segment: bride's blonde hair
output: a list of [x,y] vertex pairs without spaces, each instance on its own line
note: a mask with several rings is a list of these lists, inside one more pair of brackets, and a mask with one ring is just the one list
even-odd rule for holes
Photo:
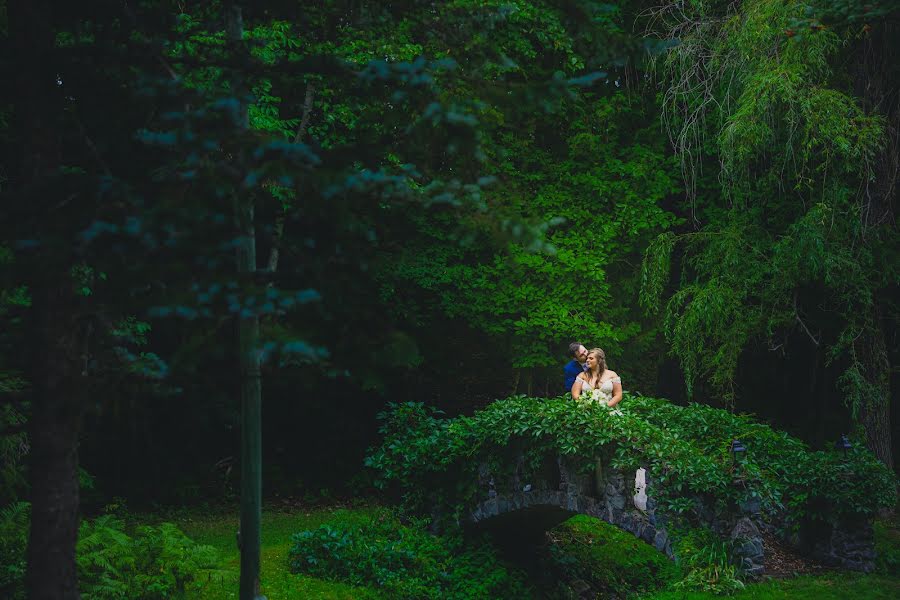
[[597,358],[598,368],[599,366],[597,379],[599,380],[602,376],[607,367],[606,366],[605,352],[599,348],[594,348],[588,351],[588,356],[594,354]]

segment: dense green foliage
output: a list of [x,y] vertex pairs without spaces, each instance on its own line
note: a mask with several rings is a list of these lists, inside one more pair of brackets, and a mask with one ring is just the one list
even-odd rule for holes
[[[131,531],[120,518],[107,514],[81,524],[77,549],[77,564],[81,596],[87,600],[113,600],[128,599],[158,600],[169,598],[183,598],[202,570],[211,567],[218,559],[215,549],[210,546],[196,544],[170,522],[153,526],[142,525]],[[25,573],[25,550],[28,533],[29,504],[17,503],[0,511],[0,561],[4,565],[0,575],[0,590],[7,599],[26,599],[23,582]]]
[[458,599],[499,598],[521,598],[529,596],[520,574],[511,573],[500,563],[486,542],[473,546],[463,546],[462,541],[437,537],[426,532],[424,522],[402,523],[388,512],[383,512],[363,520],[344,520],[295,534],[291,554],[291,571],[380,589],[390,598],[451,598]]
[[[594,85],[574,86],[567,95],[544,97],[534,111],[512,106],[494,85],[463,77],[449,89],[454,98],[477,104],[483,171],[496,180],[484,193],[492,213],[504,220],[516,217],[549,225],[546,233],[553,252],[536,253],[526,244],[514,243],[498,252],[482,245],[456,246],[445,244],[447,233],[458,226],[440,213],[419,220],[420,237],[411,241],[399,256],[387,257],[380,293],[396,304],[394,310],[412,323],[432,323],[448,316],[488,334],[493,346],[505,348],[505,360],[528,375],[527,388],[543,385],[549,366],[556,366],[565,339],[582,338],[633,358],[648,351],[636,305],[636,265],[646,241],[678,220],[664,205],[680,189],[673,159],[666,154],[665,140],[656,124],[654,99],[611,55],[610,41],[621,38],[623,22],[634,16],[631,4],[566,7],[546,2],[509,4],[508,18],[497,21],[491,36],[475,35],[471,42],[449,51],[461,65],[472,65],[476,56],[490,56],[485,68],[499,69],[504,77],[537,81],[571,77],[587,69],[603,69]],[[648,383],[654,379],[653,362],[644,365],[633,359],[627,369]],[[593,31],[583,28],[584,19],[592,19]],[[501,66],[490,62],[497,55],[504,58]],[[518,96],[519,81],[510,90]]]
[[[377,471],[381,485],[398,484],[406,501],[414,508],[435,500],[457,514],[465,510],[475,493],[479,463],[486,462],[499,473],[516,468],[504,462],[509,447],[523,447],[526,458],[526,468],[536,472],[545,456],[556,454],[571,458],[588,472],[594,468],[597,456],[606,457],[615,468],[647,468],[655,484],[650,492],[663,510],[676,513],[689,512],[694,508],[693,494],[707,494],[725,507],[758,498],[765,512],[782,526],[793,527],[805,518],[835,520],[847,515],[872,515],[881,506],[893,506],[894,475],[867,450],[856,445],[845,457],[835,451],[813,451],[800,441],[743,415],[694,404],[684,407],[648,397],[626,396],[617,415],[598,405],[579,405],[563,398],[543,399],[516,397],[494,403],[472,415],[443,420],[420,403],[397,404],[384,416],[384,443],[373,450],[366,463]],[[747,447],[746,456],[735,464],[729,450],[733,439],[741,439]]]

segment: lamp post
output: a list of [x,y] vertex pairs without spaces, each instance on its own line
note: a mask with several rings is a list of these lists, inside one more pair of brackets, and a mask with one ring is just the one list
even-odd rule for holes
[[742,500],[739,501],[738,505],[742,513],[747,516],[754,517],[758,517],[760,510],[760,500],[758,495],[751,489],[748,490],[748,483],[745,477],[743,466],[743,459],[747,449],[739,439],[735,439],[731,442],[730,451],[732,458],[732,470],[737,472],[732,484],[742,487],[744,496]]
[[734,439],[731,444],[730,453],[731,451],[733,463],[740,463],[740,458],[746,451],[745,447],[740,440]]
[[852,445],[848,438],[847,434],[842,434],[839,440],[835,442],[835,448],[841,450],[843,454],[844,459],[846,460],[848,450],[852,449]]
[[746,452],[746,449],[740,440],[734,439],[731,444],[730,448],[730,452],[732,459],[732,471],[735,475],[733,483],[738,484],[745,485],[745,483],[741,467],[743,454]]

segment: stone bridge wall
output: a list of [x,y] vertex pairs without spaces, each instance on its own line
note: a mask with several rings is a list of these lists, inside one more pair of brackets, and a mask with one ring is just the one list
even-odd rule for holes
[[[658,508],[653,496],[654,482],[650,474],[646,475],[646,506],[640,509],[635,506],[635,473],[625,473],[603,465],[600,458],[592,474],[582,474],[563,457],[548,458],[537,473],[525,474],[524,459],[520,454],[514,473],[500,477],[484,464],[479,469],[480,498],[468,512],[468,521],[472,524],[482,523],[503,515],[524,511],[536,516],[544,512],[545,527],[551,527],[573,514],[583,514],[599,518],[632,534],[673,559],[674,554],[666,527],[669,520]],[[749,502],[725,511],[716,509],[714,499],[693,495],[695,516],[724,539],[732,539],[743,572],[752,577],[764,575],[764,545],[761,531],[766,528],[757,503]],[[829,564],[855,570],[870,571],[874,568],[874,541],[871,535],[871,524],[849,524],[831,527],[827,532],[815,531],[800,534],[792,541],[812,555],[826,560]]]

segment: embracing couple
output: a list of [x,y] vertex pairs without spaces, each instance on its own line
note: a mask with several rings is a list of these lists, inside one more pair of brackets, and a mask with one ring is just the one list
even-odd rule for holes
[[571,392],[572,397],[576,400],[584,403],[595,402],[613,408],[622,400],[622,391],[621,378],[613,371],[607,368],[605,354],[603,350],[599,348],[588,350],[580,343],[576,342],[569,345],[569,351],[572,359],[564,368],[566,390]]

